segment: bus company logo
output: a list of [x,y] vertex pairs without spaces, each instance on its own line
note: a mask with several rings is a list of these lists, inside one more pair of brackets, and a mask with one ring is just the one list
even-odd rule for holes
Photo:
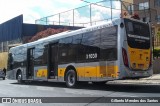
[[2,103],[11,103],[11,98],[2,98]]

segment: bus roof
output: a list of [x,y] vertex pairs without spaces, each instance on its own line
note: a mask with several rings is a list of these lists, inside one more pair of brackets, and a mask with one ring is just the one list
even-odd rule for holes
[[[62,38],[71,36],[77,34],[79,34],[95,30],[100,29],[102,28],[111,26],[116,25],[121,22],[120,20],[124,19],[122,18],[117,18],[119,19],[114,19],[101,24],[88,27],[84,28],[83,28],[76,30],[71,31],[71,30],[56,34],[48,36],[49,37],[39,39],[39,40],[24,44],[14,47],[10,48],[13,49],[19,47],[30,47],[34,45],[42,43],[46,43],[50,42],[54,40],[57,40]],[[138,20],[128,18],[131,20],[136,21]]]

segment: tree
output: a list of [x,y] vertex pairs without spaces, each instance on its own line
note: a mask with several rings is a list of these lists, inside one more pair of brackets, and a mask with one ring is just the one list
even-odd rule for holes
[[66,31],[68,30],[64,28],[63,30],[63,28],[57,29],[49,28],[43,31],[39,32],[30,39],[29,42],[32,42],[42,38],[48,37],[48,36],[52,35]]

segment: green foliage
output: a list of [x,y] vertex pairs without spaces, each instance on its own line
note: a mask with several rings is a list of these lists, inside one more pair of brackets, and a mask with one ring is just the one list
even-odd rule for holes
[[158,30],[157,35],[158,36],[160,37],[160,32]]
[[160,57],[160,49],[154,49],[153,53],[153,57],[158,57],[156,58]]

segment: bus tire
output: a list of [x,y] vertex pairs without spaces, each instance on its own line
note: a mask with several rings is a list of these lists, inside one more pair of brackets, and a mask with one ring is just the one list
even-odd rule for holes
[[5,80],[5,77],[3,77],[3,80]]
[[72,88],[76,86],[77,82],[77,76],[75,70],[71,69],[69,69],[66,74],[65,78],[66,84],[66,86]]
[[22,72],[21,71],[17,73],[17,82],[19,83],[23,83],[22,76]]

